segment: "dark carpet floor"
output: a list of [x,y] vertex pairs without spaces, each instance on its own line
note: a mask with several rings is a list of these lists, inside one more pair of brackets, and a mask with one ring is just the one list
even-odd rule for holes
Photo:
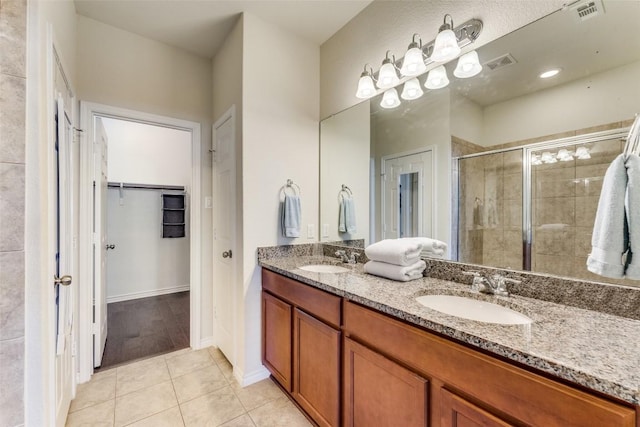
[[189,309],[190,295],[189,291],[113,303],[108,304],[108,326],[107,339],[100,369],[109,368],[127,362],[173,351],[189,347],[190,314]]

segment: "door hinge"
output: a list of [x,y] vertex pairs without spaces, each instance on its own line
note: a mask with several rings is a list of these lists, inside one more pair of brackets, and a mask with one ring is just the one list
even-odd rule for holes
[[98,237],[97,233],[94,232],[93,235],[93,243],[95,246],[98,242]]
[[98,324],[96,323],[92,323],[91,327],[91,331],[92,335],[96,335],[98,330]]
[[215,307],[214,306],[213,311],[214,319],[217,319],[217,308]]

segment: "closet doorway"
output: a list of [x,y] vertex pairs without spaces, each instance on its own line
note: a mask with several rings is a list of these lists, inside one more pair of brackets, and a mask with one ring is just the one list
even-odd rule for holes
[[106,343],[101,360],[95,360],[103,368],[154,355],[189,347],[189,253],[188,214],[191,179],[191,163],[190,154],[191,132],[119,119],[104,117],[102,121],[108,138],[108,179],[106,219],[106,280],[107,330]]
[[80,331],[81,381],[90,377],[94,368],[102,369],[187,347],[200,347],[195,337],[200,335],[200,204],[200,131],[199,124],[82,102],[83,122],[91,148],[82,157],[84,177],[89,177],[90,186],[84,187],[85,202],[81,214],[81,253],[88,249],[90,254],[81,264],[87,267],[83,279],[94,282],[93,291],[80,298],[80,320],[85,327],[88,319],[91,330]]

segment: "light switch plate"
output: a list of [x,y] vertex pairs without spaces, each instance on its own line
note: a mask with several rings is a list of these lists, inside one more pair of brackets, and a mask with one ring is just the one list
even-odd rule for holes
[[211,209],[212,207],[212,197],[208,196],[206,197],[205,198],[205,208],[207,209]]
[[315,229],[314,224],[308,224],[307,233],[307,237],[310,239],[315,238]]
[[322,225],[322,237],[329,237],[329,224],[326,224],[326,223]]

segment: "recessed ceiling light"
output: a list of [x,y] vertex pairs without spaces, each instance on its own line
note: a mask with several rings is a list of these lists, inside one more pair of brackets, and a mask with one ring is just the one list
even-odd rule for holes
[[540,74],[539,77],[543,79],[550,78],[555,76],[562,70],[560,69],[551,69]]

